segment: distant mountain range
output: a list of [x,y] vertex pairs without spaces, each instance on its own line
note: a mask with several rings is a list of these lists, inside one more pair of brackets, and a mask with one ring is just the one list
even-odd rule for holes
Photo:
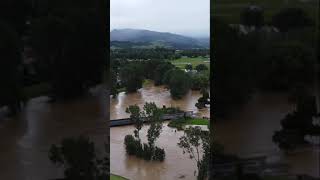
[[147,30],[135,29],[116,29],[111,31],[110,37],[111,43],[111,47],[118,48],[145,48],[162,47],[178,49],[183,49],[204,48],[209,48],[209,38],[193,38],[176,34],[164,32],[159,32]]

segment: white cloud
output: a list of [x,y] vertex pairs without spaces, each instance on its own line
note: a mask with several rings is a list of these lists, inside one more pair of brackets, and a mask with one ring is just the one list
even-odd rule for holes
[[165,32],[170,32],[188,35],[201,36],[209,36],[210,22],[210,15],[209,0],[111,0],[110,13],[111,14],[110,25],[110,29],[131,28],[146,29]]

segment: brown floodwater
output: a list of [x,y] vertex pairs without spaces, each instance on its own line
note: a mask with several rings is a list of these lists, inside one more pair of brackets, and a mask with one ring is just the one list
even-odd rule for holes
[[[165,149],[166,157],[164,162],[149,162],[130,156],[126,155],[123,143],[125,135],[129,134],[133,134],[134,126],[111,127],[110,132],[110,151],[111,173],[117,174],[130,179],[131,180],[165,180],[178,179],[195,180],[194,172],[196,168],[196,163],[190,159],[188,155],[183,153],[181,149],[177,145],[179,139],[183,134],[182,130],[175,132],[175,130],[167,126],[167,123],[164,123],[163,130],[160,137],[157,141],[158,146]],[[110,112],[111,119],[120,119],[129,117],[125,110],[128,106],[137,104],[142,108],[146,102],[155,102],[159,108],[164,105],[167,107],[178,107],[182,110],[189,111],[193,111],[198,116],[203,117],[210,117],[210,109],[208,108],[199,111],[195,106],[195,104],[201,96],[200,91],[189,91],[182,99],[174,100],[171,98],[169,90],[162,86],[155,86],[151,83],[149,83],[135,93],[120,93],[117,97],[110,100]],[[146,137],[148,127],[146,125],[142,130],[140,137]],[[145,138],[143,142],[147,142]]]
[[[176,179],[195,180],[194,171],[196,168],[196,164],[194,160],[191,160],[187,154],[183,154],[182,150],[176,145],[179,141],[179,137],[183,136],[183,131],[179,131],[175,132],[172,128],[168,127],[166,122],[163,126],[163,130],[156,144],[160,147],[165,149],[166,156],[164,162],[150,162],[130,156],[126,155],[125,149],[123,144],[124,138],[127,134],[133,134],[134,127],[130,126],[112,127],[110,130],[110,153],[111,173],[123,176],[132,180],[167,180]],[[140,137],[142,137],[142,141],[147,143],[146,137],[148,126],[144,126],[141,131]]]
[[159,108],[164,105],[167,107],[178,107],[182,110],[188,111],[192,111],[201,117],[205,116],[206,117],[210,117],[210,112],[209,108],[205,108],[199,111],[195,106],[195,105],[200,97],[202,96],[199,91],[190,91],[181,99],[177,100],[173,100],[170,95],[170,91],[163,86],[154,86],[153,83],[147,83],[144,87],[140,89],[135,93],[129,93],[121,92],[116,98],[111,98],[110,103],[110,119],[117,119],[126,118],[130,116],[124,110],[131,105],[137,104],[142,108],[146,102],[155,102]]
[[274,131],[281,129],[280,120],[285,117],[285,115],[293,110],[294,106],[287,102],[287,95],[283,94],[271,94],[264,94],[255,96],[253,99],[238,112],[231,115],[229,119],[218,122],[214,125],[216,131],[214,132],[216,140],[224,145],[227,152],[236,154],[243,157],[266,155],[269,162],[276,162],[287,163],[289,166],[289,174],[308,174],[314,176],[319,177],[319,168],[320,170],[319,162],[320,156],[319,146],[315,146],[301,149],[291,155],[286,155],[273,143],[272,138]]
[[63,138],[70,137],[76,137],[80,135],[84,135],[89,136],[91,140],[95,142],[98,148],[98,154],[104,153],[104,148],[103,144],[108,141],[109,126],[108,125],[108,100],[106,92],[101,91],[102,88],[98,88],[92,91],[94,96],[90,96],[73,101],[61,103],[49,103],[47,97],[39,97],[28,101],[23,111],[14,117],[5,117],[1,111],[0,120],[0,179],[9,180],[45,180],[62,177],[63,172],[52,164],[48,158],[48,152],[50,145],[59,143]]

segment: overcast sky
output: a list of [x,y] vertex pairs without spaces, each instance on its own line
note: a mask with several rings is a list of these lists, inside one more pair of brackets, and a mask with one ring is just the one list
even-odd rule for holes
[[163,32],[169,32],[192,36],[205,36],[209,37],[210,21],[210,17],[209,0],[111,0],[110,15],[111,13],[110,26],[111,30],[116,29],[126,28],[145,29]]

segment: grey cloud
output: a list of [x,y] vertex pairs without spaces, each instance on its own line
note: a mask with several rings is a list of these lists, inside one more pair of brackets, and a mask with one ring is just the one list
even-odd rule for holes
[[111,12],[110,27],[111,29],[130,28],[145,29],[164,32],[169,32],[193,36],[209,36],[210,22],[210,15],[209,0],[111,0],[110,14]]

